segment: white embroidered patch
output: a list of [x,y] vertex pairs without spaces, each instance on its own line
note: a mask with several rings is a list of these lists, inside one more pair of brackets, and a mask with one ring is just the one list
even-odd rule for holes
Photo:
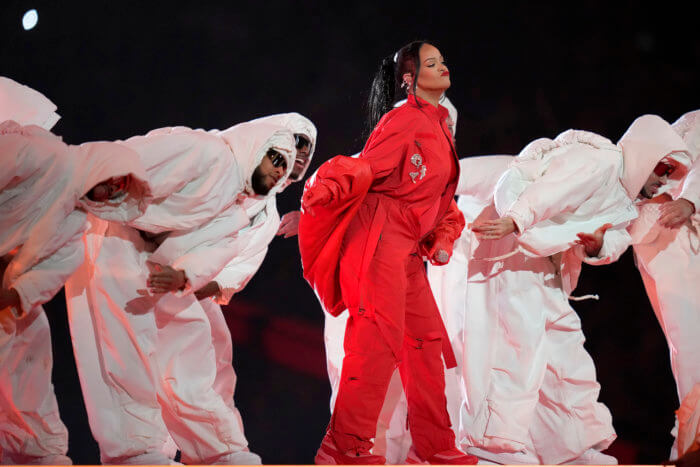
[[427,169],[425,165],[423,164],[423,160],[421,155],[416,153],[411,156],[411,163],[419,170],[416,172],[408,172],[411,179],[414,184],[416,183],[416,179],[421,180],[425,177]]

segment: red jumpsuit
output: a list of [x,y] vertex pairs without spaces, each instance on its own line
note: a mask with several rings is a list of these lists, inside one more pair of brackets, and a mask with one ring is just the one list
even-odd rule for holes
[[464,227],[464,219],[453,200],[459,173],[459,165],[446,122],[447,110],[410,96],[406,104],[387,113],[377,125],[358,160],[342,157],[334,158],[319,169],[317,176],[307,184],[305,199],[313,198],[314,193],[324,192],[332,198],[325,208],[314,207],[314,216],[304,213],[300,222],[300,249],[306,277],[329,312],[336,314],[347,308],[350,313],[345,336],[345,356],[338,396],[329,429],[339,451],[370,450],[375,435],[377,420],[392,373],[398,364],[408,403],[408,421],[416,451],[423,459],[454,447],[455,441],[446,407],[442,354],[449,369],[454,366],[454,358],[436,305],[428,284],[422,257],[439,248],[451,253],[452,245]]

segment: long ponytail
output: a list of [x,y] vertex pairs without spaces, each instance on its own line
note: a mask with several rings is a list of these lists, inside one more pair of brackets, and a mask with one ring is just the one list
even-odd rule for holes
[[397,91],[403,83],[403,75],[410,72],[413,76],[411,93],[415,93],[420,66],[419,53],[421,47],[427,41],[414,41],[402,47],[395,55],[384,58],[373,80],[367,104],[368,113],[366,126],[367,136],[371,133],[383,115],[392,109],[396,99]]
[[367,134],[369,135],[384,114],[392,108],[395,101],[396,88],[395,79],[395,64],[392,55],[383,59],[378,70],[375,74],[371,87],[367,106],[368,110],[367,123]]

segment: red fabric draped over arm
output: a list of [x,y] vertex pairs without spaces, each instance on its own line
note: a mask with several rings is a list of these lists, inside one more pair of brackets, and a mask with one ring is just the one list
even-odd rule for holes
[[336,156],[322,165],[315,176],[306,182],[305,193],[321,185],[332,190],[333,195],[330,203],[326,205],[316,205],[313,209],[314,215],[303,211],[299,223],[299,244],[304,277],[314,289],[326,311],[337,317],[346,307],[343,303],[339,280],[339,270],[340,250],[344,236],[350,222],[355,215],[373,180],[371,165],[365,160],[343,156]]

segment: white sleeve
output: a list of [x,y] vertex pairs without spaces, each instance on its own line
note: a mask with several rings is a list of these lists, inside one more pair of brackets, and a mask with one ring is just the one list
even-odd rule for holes
[[85,213],[78,211],[73,211],[62,226],[70,226],[70,231],[63,229],[60,235],[67,240],[54,253],[40,261],[14,280],[8,287],[15,289],[20,298],[22,310],[25,314],[35,307],[49,301],[60,289],[66,281],[83,262],[85,249],[83,239],[83,235],[88,225],[85,221]]
[[240,249],[245,246],[236,243],[236,234],[250,222],[244,209],[238,205],[234,205],[201,227],[184,232],[177,232],[169,235],[151,256],[149,262],[169,265],[173,268],[183,270],[187,278],[187,286],[183,293],[192,293],[208,283],[234,258],[240,254]]
[[658,237],[662,228],[658,222],[660,215],[660,209],[661,204],[649,202],[642,202],[637,205],[639,216],[631,222],[627,229],[631,237],[631,243],[635,245],[641,245],[654,242]]
[[280,219],[276,207],[275,197],[271,197],[264,209],[256,215],[248,226],[238,232],[234,241],[234,248],[238,253],[213,280],[219,285],[220,292],[216,298],[217,303],[224,305],[229,303],[233,295],[243,289],[256,273],[265,258],[269,244],[273,239],[279,227]]
[[695,207],[696,212],[700,212],[700,158],[698,158],[691,166],[689,171],[685,178],[681,192],[677,195],[676,199],[683,198],[691,202]]
[[160,233],[166,231],[183,231],[196,228],[210,221],[229,206],[244,189],[245,180],[237,161],[230,149],[222,138],[202,131],[190,130],[178,132],[134,137],[121,143],[140,154],[147,171],[152,193],[155,200],[149,204],[144,214],[128,224],[138,229],[154,233]]
[[583,150],[575,145],[568,153],[562,154],[553,159],[546,171],[532,183],[528,185],[518,198],[505,213],[503,217],[512,217],[521,233],[533,225],[563,212],[570,212],[575,210],[598,190],[602,180],[606,180],[609,176],[609,170],[615,170],[614,165],[601,158],[596,158],[594,151]]
[[494,189],[500,177],[507,169],[514,158],[513,156],[479,156],[460,159],[460,175],[456,195],[468,195],[483,200],[488,200],[493,194]]

